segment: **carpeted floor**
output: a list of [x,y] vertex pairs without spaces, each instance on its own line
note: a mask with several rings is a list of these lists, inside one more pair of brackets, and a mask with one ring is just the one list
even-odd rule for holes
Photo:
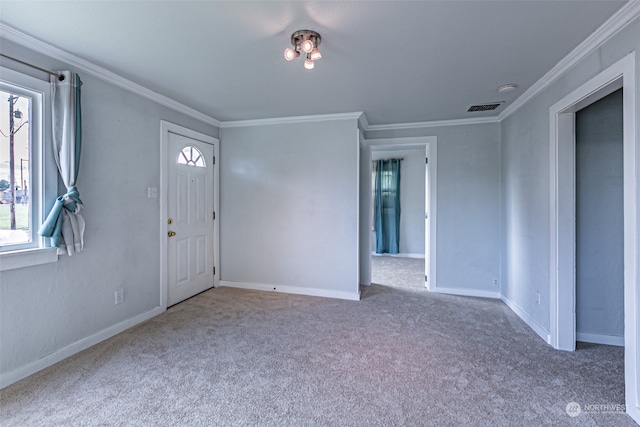
[[573,419],[564,411],[569,401],[587,405],[624,403],[623,348],[582,344],[575,353],[554,351],[500,301],[434,294],[422,291],[373,285],[363,289],[361,302],[225,288],[213,289],[172,308],[165,313],[2,390],[0,398],[0,418],[2,426],[416,426],[632,426],[636,424],[625,414],[584,412]]
[[425,258],[413,258],[397,257],[381,255],[373,255],[371,259],[372,279],[372,283],[381,285],[419,290],[426,290],[424,278],[425,274]]

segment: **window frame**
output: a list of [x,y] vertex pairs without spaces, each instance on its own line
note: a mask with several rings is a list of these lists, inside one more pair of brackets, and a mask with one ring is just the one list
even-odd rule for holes
[[57,249],[52,247],[46,239],[38,235],[37,231],[57,197],[57,167],[51,151],[51,83],[8,68],[0,67],[0,87],[5,90],[31,97],[30,126],[31,137],[29,151],[30,194],[31,212],[30,224],[31,242],[26,244],[6,245],[0,248],[0,271],[9,270],[58,261]]

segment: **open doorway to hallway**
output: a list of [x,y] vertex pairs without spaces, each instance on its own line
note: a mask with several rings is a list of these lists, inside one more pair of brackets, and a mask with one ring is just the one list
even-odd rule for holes
[[[372,168],[371,185],[371,282],[377,284],[404,288],[425,289],[425,253],[426,245],[425,220],[427,192],[426,173],[426,144],[419,145],[387,146],[373,146],[371,153]],[[394,159],[399,161],[398,169],[393,171],[393,180],[399,180],[397,194],[385,187],[384,181],[378,180],[379,194],[376,198],[376,165],[380,166],[382,161]],[[389,232],[389,225],[376,218],[376,209],[379,215],[383,212],[391,211],[392,222],[398,221],[393,228],[394,232]],[[389,200],[397,196],[397,203],[393,208]],[[389,233],[392,241],[391,248],[387,239]],[[379,170],[379,175],[392,172]]]

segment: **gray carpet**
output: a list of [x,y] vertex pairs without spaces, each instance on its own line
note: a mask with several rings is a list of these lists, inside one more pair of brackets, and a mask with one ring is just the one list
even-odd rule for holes
[[575,353],[555,351],[537,337],[518,317],[499,301],[453,296],[374,285],[364,288],[361,302],[224,288],[213,289],[172,308],[165,313],[2,390],[0,398],[1,426],[422,426],[632,426],[636,424],[625,414],[588,412],[571,419],[564,410],[571,400],[583,404],[624,404],[623,348],[582,344]]
[[371,259],[372,278],[371,276],[372,283],[381,285],[404,288],[419,290],[426,290],[424,279],[425,273],[425,258],[411,258],[374,255]]

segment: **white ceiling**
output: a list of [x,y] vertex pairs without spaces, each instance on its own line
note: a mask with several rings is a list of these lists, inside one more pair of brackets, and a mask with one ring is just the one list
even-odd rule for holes
[[[619,9],[626,1],[524,1],[339,1],[335,2],[209,1],[23,1],[1,0],[0,21],[23,32],[69,52],[219,120],[224,121],[364,111],[371,125],[473,118],[497,115]],[[281,53],[289,44],[292,31],[310,29],[320,32],[322,57],[313,70],[304,70],[301,58],[286,63]],[[471,104],[505,101],[506,105],[492,112],[466,113]],[[516,83],[520,87],[512,94],[499,94],[495,89],[506,83]]]

